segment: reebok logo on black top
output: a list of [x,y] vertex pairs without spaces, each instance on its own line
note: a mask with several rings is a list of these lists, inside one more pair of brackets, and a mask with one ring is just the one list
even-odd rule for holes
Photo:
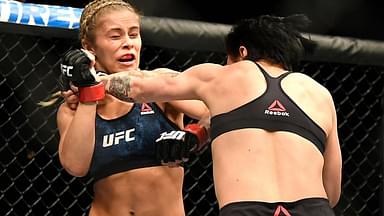
[[276,98],[271,104],[264,112],[265,115],[283,116],[289,117],[289,111],[288,113],[282,103],[278,100]]

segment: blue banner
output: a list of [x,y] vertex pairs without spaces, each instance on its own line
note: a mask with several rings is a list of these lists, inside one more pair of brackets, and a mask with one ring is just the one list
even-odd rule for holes
[[81,14],[83,9],[77,8],[60,6],[26,3],[22,3],[17,1],[7,0],[0,0],[0,22],[4,22],[35,26],[50,27],[62,28],[71,29],[75,29],[79,28],[79,22]]

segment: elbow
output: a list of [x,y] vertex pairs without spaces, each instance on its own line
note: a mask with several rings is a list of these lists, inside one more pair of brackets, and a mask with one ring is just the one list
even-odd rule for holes
[[[73,176],[78,177],[82,177],[88,174],[89,168],[90,168],[91,160],[89,152],[85,149],[80,149],[74,148],[67,144],[70,142],[65,143],[64,141],[67,139],[62,139],[59,145],[58,154],[59,158],[59,162],[66,172]],[[72,140],[71,141],[73,143],[77,143]]]
[[188,116],[193,118],[197,120],[208,122],[208,124],[210,124],[210,120],[211,114],[210,116],[210,111],[206,105],[205,106],[204,102],[200,101],[197,100],[197,106],[194,106],[195,108],[192,113],[186,113]]
[[71,160],[66,160],[61,157],[60,158],[60,162],[65,171],[71,175],[77,177],[82,177],[86,175],[87,175],[89,168],[81,164],[71,162]]
[[88,173],[88,169],[85,169],[78,166],[69,166],[64,164],[62,165],[63,167],[66,171],[68,173],[73,176],[78,177],[83,177]]

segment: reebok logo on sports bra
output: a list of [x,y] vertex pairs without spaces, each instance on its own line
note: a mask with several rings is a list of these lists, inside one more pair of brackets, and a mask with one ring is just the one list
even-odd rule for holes
[[286,111],[286,109],[279,100],[275,99],[269,107],[264,112],[265,115],[283,116],[289,117],[289,112]]
[[140,113],[141,115],[154,114],[154,112],[152,108],[146,103],[142,103],[141,107],[141,111]]
[[234,130],[245,128],[259,128],[270,132],[283,131],[294,133],[310,141],[318,148],[321,153],[324,153],[326,137],[324,130],[309,117],[284,91],[281,86],[281,81],[292,72],[288,72],[284,73],[277,77],[271,77],[264,69],[257,65],[265,78],[267,85],[267,87],[264,93],[258,97],[228,112],[219,114],[211,118],[211,136],[212,140],[224,133]]

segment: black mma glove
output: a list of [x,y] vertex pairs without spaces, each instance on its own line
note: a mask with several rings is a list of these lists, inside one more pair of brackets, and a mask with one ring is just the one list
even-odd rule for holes
[[66,76],[62,73],[61,73],[58,80],[58,84],[60,91],[67,91],[71,89],[70,86],[70,81],[67,76]]
[[93,102],[104,99],[105,93],[104,84],[98,81],[96,73],[92,67],[91,69],[91,61],[85,52],[79,49],[75,49],[67,52],[62,59],[61,67],[61,71],[64,76],[71,81],[73,85],[77,86],[79,89],[79,102]]
[[75,49],[67,52],[62,59],[61,68],[62,73],[69,79],[70,79],[75,86],[80,87],[85,87],[92,86],[98,84],[95,77],[90,70],[91,65],[91,61],[84,51],[79,49]]
[[200,151],[203,146],[208,142],[208,135],[206,129],[202,127],[197,124],[188,124],[183,130],[179,130],[167,132],[162,133],[160,137],[156,141],[156,158],[163,163],[179,163],[188,161],[190,152],[195,152]]

